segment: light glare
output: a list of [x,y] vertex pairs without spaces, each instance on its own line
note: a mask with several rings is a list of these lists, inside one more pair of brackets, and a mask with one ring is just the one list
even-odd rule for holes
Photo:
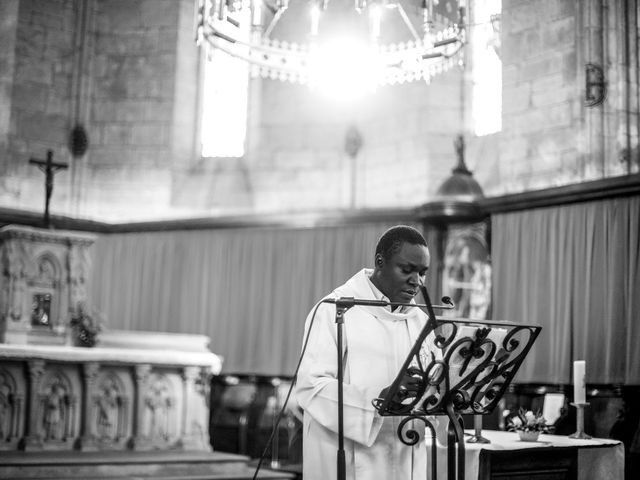
[[374,49],[352,39],[341,39],[332,41],[315,47],[311,52],[309,68],[309,83],[312,88],[334,99],[343,101],[355,99],[374,91],[379,83],[380,75],[380,67],[377,63]]

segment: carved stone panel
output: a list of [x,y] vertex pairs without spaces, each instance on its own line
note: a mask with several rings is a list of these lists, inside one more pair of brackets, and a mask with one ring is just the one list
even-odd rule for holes
[[142,437],[145,441],[141,444],[141,448],[165,448],[177,442],[181,433],[180,422],[182,410],[182,389],[178,374],[159,370],[151,373],[147,381],[142,400],[143,411],[142,424]]
[[[3,344],[0,348],[0,450],[129,450],[185,450],[210,451],[208,389],[210,374],[220,372],[221,359],[209,351],[199,338],[189,340],[180,334],[177,339],[190,344],[196,342],[202,346],[190,350],[110,348],[79,348],[68,346]],[[181,344],[165,333],[167,342],[174,345]],[[137,335],[146,338],[151,334],[144,332]],[[129,336],[136,336],[135,332],[129,332]]]
[[37,430],[36,435],[40,440],[44,450],[71,449],[79,434],[80,416],[80,397],[81,389],[78,378],[70,368],[53,366],[46,369],[47,373],[42,379],[36,405]]
[[131,425],[133,413],[133,385],[130,377],[124,369],[105,368],[100,374],[96,384],[95,395],[92,400],[94,416],[91,420],[94,424],[92,430],[95,434],[95,439],[101,449],[120,449],[125,447],[127,439],[131,436]]
[[88,251],[95,237],[91,235],[10,225],[0,228],[0,343],[37,344],[64,344],[66,340],[66,330],[70,315],[80,302],[84,302],[86,298],[86,280],[89,275],[90,264]]
[[205,448],[209,441],[207,436],[209,417],[208,413],[209,409],[208,405],[209,391],[209,379],[208,370],[196,367],[185,367],[182,375],[184,396],[184,411],[183,418],[184,422],[182,436],[182,446],[186,449],[192,449],[199,450]]
[[0,291],[0,340],[4,341],[4,332],[14,324],[22,319],[25,308],[26,282],[29,265],[28,259],[31,258],[31,247],[23,242],[12,239],[3,240],[0,250],[0,264],[2,277],[2,281]]
[[15,449],[24,433],[25,407],[25,384],[18,364],[14,364],[10,363],[0,367],[0,450]]
[[85,302],[87,295],[86,290],[87,286],[86,283],[89,276],[91,266],[88,245],[76,243],[70,245],[68,253],[69,271],[69,299],[70,309],[73,310],[79,304]]

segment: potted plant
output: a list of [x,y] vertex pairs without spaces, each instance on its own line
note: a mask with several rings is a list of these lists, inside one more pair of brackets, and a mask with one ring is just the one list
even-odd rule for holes
[[551,430],[547,424],[546,420],[539,411],[535,413],[533,411],[520,408],[517,414],[508,419],[508,423],[507,430],[512,431],[517,431],[519,436],[522,441],[537,441],[540,433],[547,433]]
[[79,303],[72,315],[69,323],[73,335],[74,345],[82,347],[94,347],[97,341],[97,336],[102,330],[102,320],[97,312],[90,312],[84,303]]

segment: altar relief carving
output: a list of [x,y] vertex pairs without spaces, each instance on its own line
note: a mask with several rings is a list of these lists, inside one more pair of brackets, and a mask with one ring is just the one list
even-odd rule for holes
[[2,309],[0,313],[0,325],[7,321],[19,321],[23,314],[23,300],[26,289],[27,265],[28,259],[31,255],[31,249],[24,242],[10,241],[5,241],[0,252],[0,265],[2,268],[2,287],[0,290],[0,297]]
[[60,372],[47,376],[43,381],[37,417],[41,419],[38,426],[39,430],[37,435],[44,443],[45,447],[57,447],[73,441],[78,434],[77,427],[76,411],[77,405],[76,394],[68,378]]
[[69,294],[70,302],[70,310],[74,309],[86,300],[86,283],[89,273],[91,265],[89,255],[89,250],[84,245],[72,244],[69,249],[69,278],[70,290]]
[[126,427],[129,420],[129,394],[125,390],[123,383],[114,373],[110,373],[101,380],[97,390],[97,394],[94,399],[95,407],[94,412],[95,429],[97,440],[105,444],[115,444],[126,438],[128,434]]
[[71,314],[78,305],[86,300],[86,281],[90,268],[89,249],[95,238],[91,235],[60,231],[46,230],[11,225],[0,228],[0,301],[0,343],[27,344],[66,344],[66,330]]
[[144,399],[145,413],[145,436],[153,443],[167,444],[176,434],[175,426],[176,420],[176,404],[174,387],[165,375],[153,373],[149,378],[147,392]]
[[20,428],[20,421],[23,411],[23,396],[19,394],[16,380],[10,372],[4,369],[0,369],[0,446],[3,446],[15,444],[22,432]]
[[172,449],[210,451],[209,430],[208,383],[211,375],[220,372],[221,359],[208,350],[208,337],[197,335],[108,330],[101,332],[97,346],[82,348],[74,346],[67,332],[69,322],[79,305],[85,304],[91,265],[89,248],[95,239],[94,235],[9,225],[0,228],[0,450],[119,450]]

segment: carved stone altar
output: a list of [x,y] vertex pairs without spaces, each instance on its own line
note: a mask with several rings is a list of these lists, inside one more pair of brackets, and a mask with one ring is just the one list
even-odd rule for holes
[[94,240],[94,235],[17,226],[4,226],[0,233],[0,450],[176,450],[210,450],[208,392],[210,375],[220,373],[221,359],[208,350],[207,336],[151,332],[105,331],[100,334],[97,346],[92,348],[74,347],[68,331],[70,318],[86,300],[86,281],[89,277],[90,261],[89,249]]
[[[115,450],[156,450],[161,449],[210,450],[208,392],[210,375],[220,373],[221,359],[206,348],[208,338],[200,335],[177,335],[158,333],[113,331],[103,333],[104,346],[90,348],[50,345],[0,345],[0,450]],[[116,346],[119,338],[126,338],[125,348]]]
[[89,249],[96,236],[75,232],[48,230],[12,225],[0,227],[0,342],[23,344],[66,344],[66,330],[71,313],[86,300],[86,281],[90,270]]

